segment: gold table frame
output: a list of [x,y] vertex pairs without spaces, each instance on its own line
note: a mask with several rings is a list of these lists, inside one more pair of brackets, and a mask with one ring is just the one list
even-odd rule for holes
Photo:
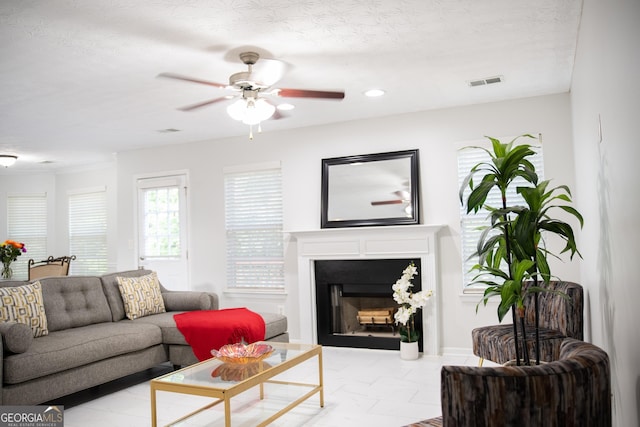
[[[209,359],[151,380],[151,415],[152,427],[157,427],[157,417],[156,392],[161,391],[210,397],[218,399],[174,421],[169,425],[177,423],[219,404],[224,403],[225,427],[231,427],[231,398],[258,385],[260,389],[260,400],[264,400],[264,384],[269,383],[308,387],[312,389],[256,426],[266,426],[315,394],[319,394],[320,408],[324,406],[322,345],[271,342],[261,342],[272,346],[275,351],[270,357],[278,356],[286,358],[263,370],[262,364],[259,372],[241,381],[208,384],[202,381],[197,383],[188,381],[189,374],[201,371],[210,371],[223,364],[218,359]],[[318,359],[318,384],[311,384],[294,382],[270,380],[274,377],[314,357]],[[294,353],[289,359],[289,352]]]

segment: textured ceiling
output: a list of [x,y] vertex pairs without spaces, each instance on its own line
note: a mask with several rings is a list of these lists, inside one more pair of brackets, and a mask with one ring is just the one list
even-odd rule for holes
[[[357,1],[295,0],[6,0],[0,3],[0,154],[17,154],[19,159],[15,166],[0,172],[43,171],[110,161],[113,153],[138,148],[248,134],[248,127],[227,117],[225,102],[185,113],[176,108],[219,97],[222,89],[156,77],[159,73],[170,72],[226,84],[230,73],[246,70],[237,55],[250,48],[265,57],[283,61],[287,68],[277,87],[346,91],[344,101],[289,99],[297,107],[283,119],[263,123],[263,132],[342,121],[569,91],[582,0],[363,0]],[[498,75],[503,76],[504,83],[471,88],[468,81]],[[388,95],[374,99],[363,97],[362,92],[372,87],[384,88]],[[181,130],[173,133],[157,132],[169,128]]]

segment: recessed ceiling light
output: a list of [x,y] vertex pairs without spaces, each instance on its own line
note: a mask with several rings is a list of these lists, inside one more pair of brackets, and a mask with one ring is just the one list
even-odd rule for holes
[[385,91],[380,89],[371,89],[364,92],[365,96],[370,97],[376,97],[383,96],[385,93]]
[[16,161],[18,157],[14,155],[9,155],[3,154],[1,155],[0,156],[0,166],[5,166],[3,167],[7,168],[13,165]]
[[170,133],[179,132],[180,130],[173,128],[166,128],[168,129],[163,129],[157,130],[157,132],[162,133]]
[[292,104],[286,103],[282,103],[284,104],[279,104],[277,107],[278,110],[283,111],[289,111],[295,109],[295,106]]

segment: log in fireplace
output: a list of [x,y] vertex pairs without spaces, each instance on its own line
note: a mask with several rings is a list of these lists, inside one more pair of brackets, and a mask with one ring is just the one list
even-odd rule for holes
[[[404,270],[412,260],[418,268],[418,272],[413,281],[413,291],[421,291],[420,259],[368,259],[366,260],[315,260],[314,265],[317,316],[316,320],[318,343],[322,345],[395,350],[399,349],[399,333],[393,315],[398,305],[393,299],[392,285],[399,279]],[[422,311],[419,311],[415,319],[418,330],[422,329]],[[423,341],[419,339],[419,349],[423,352]]]

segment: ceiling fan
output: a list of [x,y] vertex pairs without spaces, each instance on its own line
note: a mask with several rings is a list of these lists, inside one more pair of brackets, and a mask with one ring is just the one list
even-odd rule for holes
[[346,95],[342,91],[325,91],[301,89],[277,88],[272,86],[282,77],[284,66],[281,61],[266,59],[262,61],[267,64],[262,71],[254,72],[253,67],[260,59],[260,55],[255,52],[244,52],[239,55],[241,61],[247,66],[247,71],[236,72],[230,76],[228,84],[214,82],[193,78],[171,73],[160,73],[158,77],[170,78],[200,84],[212,86],[237,92],[235,95],[227,95],[177,109],[184,111],[191,111],[220,102],[228,101],[238,98],[235,102],[227,107],[228,114],[233,118],[251,126],[250,131],[250,139],[253,139],[252,126],[257,124],[260,132],[260,123],[270,118],[277,119],[281,118],[274,105],[261,96],[272,96],[288,98],[309,98],[341,100]]

